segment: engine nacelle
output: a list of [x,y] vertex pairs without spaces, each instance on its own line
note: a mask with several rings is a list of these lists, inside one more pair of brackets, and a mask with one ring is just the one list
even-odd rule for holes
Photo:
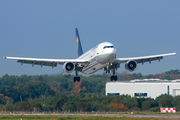
[[70,73],[74,71],[75,67],[74,63],[70,62],[65,62],[63,65],[63,71],[67,73]]
[[131,72],[135,70],[137,67],[137,62],[133,60],[129,60],[131,61],[127,61],[125,65],[125,69]]

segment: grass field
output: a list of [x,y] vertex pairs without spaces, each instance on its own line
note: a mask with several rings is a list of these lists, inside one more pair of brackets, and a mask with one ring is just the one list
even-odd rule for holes
[[[24,116],[18,115],[0,115],[0,120],[170,120],[167,118],[168,119],[162,118],[139,118],[123,117],[87,117],[71,116],[26,116],[22,115]],[[177,119],[172,119],[175,120],[179,120]]]
[[[63,113],[58,112],[54,113],[50,112],[42,112],[32,113],[35,114],[43,114],[41,115],[32,115],[31,116],[32,112],[23,112],[20,116],[21,112],[1,112],[0,116],[0,120],[169,120],[169,118],[152,118],[158,115],[163,115],[164,117],[168,115],[176,115],[180,114],[180,113],[170,113],[148,112],[134,112],[132,113],[137,115],[133,116],[128,116],[122,117],[125,116],[121,114],[131,115],[131,112],[92,112],[84,113],[86,112],[76,113]],[[153,117],[151,118],[139,118],[134,116],[138,115],[140,114],[141,115],[149,115],[149,114]],[[59,114],[61,114],[64,116],[55,116]],[[88,114],[88,116],[81,116],[81,115],[85,115]],[[100,115],[98,116],[94,116],[94,114]],[[175,120],[180,120],[180,119],[172,119]],[[74,116],[70,116],[73,114],[74,114]],[[108,113],[110,115],[107,117]],[[80,115],[80,116],[76,116],[76,115]],[[172,118],[176,118],[178,117],[174,117]],[[11,114],[13,113],[14,115]],[[16,114],[18,115],[15,115]]]

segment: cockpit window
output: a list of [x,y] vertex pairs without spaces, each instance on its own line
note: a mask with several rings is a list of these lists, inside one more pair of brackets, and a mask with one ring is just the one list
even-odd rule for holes
[[103,49],[110,48],[114,48],[114,46],[104,46]]

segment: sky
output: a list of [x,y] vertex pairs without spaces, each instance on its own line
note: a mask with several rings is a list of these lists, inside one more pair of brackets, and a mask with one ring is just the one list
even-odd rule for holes
[[[3,56],[37,58],[51,58],[60,59],[77,58],[77,52],[75,34],[75,28],[78,28],[83,50],[85,52],[100,43],[105,41],[113,43],[117,47],[118,58],[143,56],[177,52],[177,56],[166,56],[161,62],[157,61],[153,61],[152,63],[138,64],[138,68],[132,73],[141,73],[144,75],[160,73],[168,71],[172,69],[180,69],[180,11],[180,0],[174,0],[171,1],[167,0],[153,0],[149,1],[141,0],[91,0],[87,1],[83,0],[52,0],[54,1],[46,0],[31,1],[19,0],[14,1],[12,0],[1,0],[0,3],[0,68],[0,77],[6,74],[19,76],[24,74],[29,75],[42,75],[46,74],[50,75],[62,73],[62,64],[54,68],[48,67],[34,66],[27,64],[22,65],[14,60],[9,60],[3,59]],[[125,64],[121,64],[117,72],[125,72]],[[102,70],[94,74],[102,74]]]

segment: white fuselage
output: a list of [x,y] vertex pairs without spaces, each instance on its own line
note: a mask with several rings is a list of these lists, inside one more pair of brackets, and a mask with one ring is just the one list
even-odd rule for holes
[[108,42],[104,42],[91,49],[76,59],[89,59],[90,63],[84,67],[83,68],[81,72],[85,74],[90,74],[95,72],[101,69],[110,64],[115,60],[117,55],[116,50],[116,49],[113,44],[112,44]]

